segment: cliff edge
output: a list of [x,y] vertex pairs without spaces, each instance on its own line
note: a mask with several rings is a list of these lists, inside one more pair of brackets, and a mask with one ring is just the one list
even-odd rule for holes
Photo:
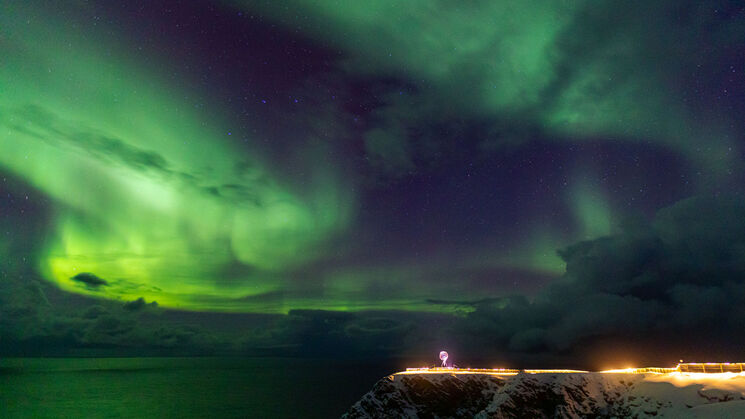
[[718,386],[674,379],[666,380],[663,374],[548,373],[542,374],[521,373],[510,376],[482,374],[395,374],[379,380],[371,390],[349,409],[343,418],[563,418],[588,417],[694,417],[717,418],[745,417],[745,398],[740,384],[745,384],[745,376],[734,377],[737,382]]

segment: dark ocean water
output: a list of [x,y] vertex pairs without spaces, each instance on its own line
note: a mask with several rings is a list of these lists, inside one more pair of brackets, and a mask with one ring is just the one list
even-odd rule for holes
[[0,418],[52,418],[125,417],[142,418],[153,417],[176,418],[234,417],[263,418],[333,418],[341,415],[379,379],[395,371],[396,365],[389,362],[374,362],[264,358],[9,358],[0,360]]

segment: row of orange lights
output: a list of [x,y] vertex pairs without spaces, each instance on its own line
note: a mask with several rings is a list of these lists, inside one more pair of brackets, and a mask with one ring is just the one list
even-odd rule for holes
[[[736,363],[724,362],[720,363],[712,362],[704,363],[679,363],[675,368],[655,367],[631,367],[620,369],[613,369],[598,371],[601,373],[654,374],[685,373],[704,373],[708,374],[725,373],[745,373],[745,363]],[[419,368],[408,368],[404,371],[395,374],[440,374],[444,373],[459,374],[515,375],[521,372],[532,374],[559,373],[587,373],[590,371],[567,369],[522,369],[524,370],[501,368],[480,368],[428,367],[421,367]]]

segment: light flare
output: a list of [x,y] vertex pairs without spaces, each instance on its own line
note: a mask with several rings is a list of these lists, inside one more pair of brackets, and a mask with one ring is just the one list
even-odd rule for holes
[[[719,380],[726,380],[739,379],[737,383],[742,385],[735,387],[745,389],[745,363],[735,363],[725,362],[721,363],[710,362],[706,363],[680,363],[675,368],[655,367],[632,367],[599,371],[597,373],[606,374],[650,374],[659,378],[649,378],[650,381],[668,381],[672,383],[683,383],[678,386],[684,386],[696,383],[704,383]],[[443,367],[419,367],[417,368],[408,368],[404,371],[395,373],[394,375],[433,374],[475,374],[498,375],[515,375],[521,372],[529,374],[557,374],[592,373],[586,370],[564,369],[518,369],[496,368],[465,368]]]

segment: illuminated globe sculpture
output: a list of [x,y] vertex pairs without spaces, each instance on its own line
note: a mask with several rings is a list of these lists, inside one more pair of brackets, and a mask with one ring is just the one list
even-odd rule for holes
[[445,351],[441,351],[439,355],[439,357],[442,361],[442,367],[446,367],[448,365],[446,364],[448,357],[448,353]]

